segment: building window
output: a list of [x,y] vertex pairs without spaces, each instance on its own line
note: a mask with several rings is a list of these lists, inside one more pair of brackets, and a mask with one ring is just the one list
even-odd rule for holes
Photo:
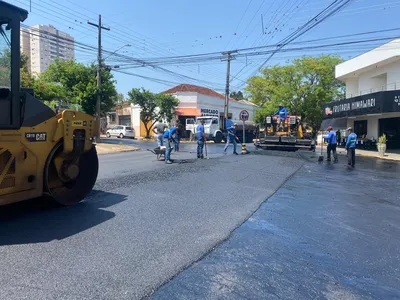
[[367,133],[367,127],[368,121],[366,120],[362,120],[360,121],[354,121],[354,131],[357,135],[358,137],[362,138],[366,137]]

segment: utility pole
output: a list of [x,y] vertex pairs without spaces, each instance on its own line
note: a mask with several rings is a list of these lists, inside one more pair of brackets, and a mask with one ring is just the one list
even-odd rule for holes
[[233,58],[234,60],[234,57],[232,57],[232,54],[237,52],[237,50],[234,50],[230,51],[224,52],[221,54],[226,55],[227,55],[227,67],[226,82],[225,97],[224,116],[223,129],[226,129],[226,121],[228,118],[228,113],[229,97],[230,73],[230,63]]
[[[100,125],[101,101],[101,78],[102,58],[102,54],[101,35],[101,31],[102,29],[110,31],[110,28],[103,27],[102,24],[101,19],[101,15],[99,15],[98,25],[89,21],[87,23],[98,28],[98,56],[97,77],[97,91],[96,112],[96,116],[98,124]],[[96,135],[96,142],[100,144],[100,127],[99,125],[99,129]]]

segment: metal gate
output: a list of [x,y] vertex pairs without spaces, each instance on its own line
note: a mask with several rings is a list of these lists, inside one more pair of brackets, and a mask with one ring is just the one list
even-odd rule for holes
[[129,115],[122,115],[120,116],[119,117],[119,125],[127,126],[131,126],[131,116]]

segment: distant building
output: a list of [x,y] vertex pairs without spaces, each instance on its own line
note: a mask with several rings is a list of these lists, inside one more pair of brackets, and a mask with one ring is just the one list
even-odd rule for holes
[[[182,84],[161,93],[173,95],[179,100],[179,105],[175,110],[175,114],[171,123],[174,124],[178,119],[182,124],[186,125],[188,119],[193,119],[200,116],[216,116],[220,118],[222,123],[224,115],[225,96],[208,88],[187,84]],[[112,111],[108,113],[107,120],[107,127],[118,125],[132,126],[135,130],[136,137],[142,137],[146,135],[144,124],[140,119],[141,108],[129,102],[125,102],[120,104]],[[258,106],[249,101],[244,100],[238,101],[231,98],[229,101],[228,114],[228,118],[235,122],[240,122],[239,117],[240,110],[247,110],[249,114],[249,122],[253,122],[255,113],[259,108]],[[188,137],[185,132],[183,137]]]
[[[168,94],[173,95],[179,100],[179,104],[176,110],[176,119],[179,119],[182,124],[186,124],[186,119],[191,119],[205,115],[210,115],[219,117],[223,122],[224,116],[225,96],[215,91],[208,88],[189,84],[182,84],[163,92],[163,94]],[[253,121],[255,113],[259,107],[250,101],[243,100],[239,101],[230,97],[228,107],[228,119],[232,119],[233,122],[240,122],[239,117],[240,110],[247,110],[249,114],[249,121]]]
[[74,38],[68,34],[58,30],[53,25],[36,25],[25,29],[21,29],[21,50],[28,58],[28,69],[33,74],[40,74],[46,70],[55,58],[58,58],[62,60],[67,60],[74,59]]

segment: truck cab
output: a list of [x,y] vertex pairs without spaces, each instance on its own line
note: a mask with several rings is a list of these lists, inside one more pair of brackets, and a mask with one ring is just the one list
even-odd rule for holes
[[190,132],[192,137],[195,137],[197,132],[196,131],[197,126],[200,124],[201,120],[204,120],[204,129],[207,140],[212,140],[216,143],[221,143],[224,138],[224,136],[220,128],[221,128],[220,124],[220,120],[218,117],[208,116],[204,116],[200,117],[197,117],[195,121],[195,119],[187,119],[186,121],[186,125],[185,129]]

